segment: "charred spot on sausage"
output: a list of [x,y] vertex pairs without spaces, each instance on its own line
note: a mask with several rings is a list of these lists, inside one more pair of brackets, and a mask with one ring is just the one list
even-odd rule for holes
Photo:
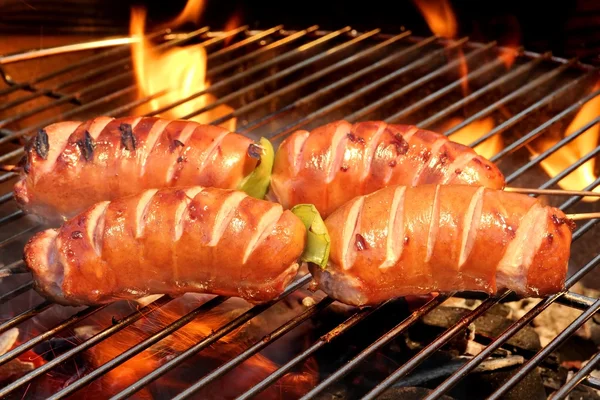
[[408,245],[410,241],[410,238],[407,236],[405,236],[403,241],[404,243],[404,245]]
[[347,136],[347,137],[350,141],[354,143],[358,143],[362,145],[365,145],[365,139],[361,137],[358,137],[352,133],[348,133]]
[[389,162],[388,165],[392,168],[393,168],[397,165],[397,161],[395,160],[393,160]]
[[176,139],[172,141],[169,149],[171,153],[175,151],[177,147],[184,147],[184,143],[177,139]]
[[449,159],[449,154],[446,152],[448,151],[444,151],[440,154],[439,159],[439,164],[443,166],[444,165],[446,165]]
[[42,159],[46,160],[48,155],[49,149],[49,144],[47,132],[43,129],[40,129],[33,142],[33,146],[37,153]]
[[474,157],[476,158],[473,158],[473,162],[474,162],[480,165],[484,165],[483,164],[482,160],[478,157]]
[[548,244],[552,244],[554,236],[552,233],[548,233],[546,236],[546,238],[548,242]]
[[454,171],[456,175],[460,175],[463,171],[461,169],[457,169]]
[[340,168],[340,170],[344,172],[348,171],[349,167],[346,165],[342,165]]
[[71,238],[74,239],[79,239],[83,238],[83,235],[81,231],[73,231],[71,235]]
[[568,218],[564,218],[560,217],[560,219],[556,214],[552,214],[551,218],[552,218],[553,223],[557,226],[564,225],[562,224],[567,224],[567,225],[571,231],[574,231],[576,227],[576,223],[572,220]]
[[185,161],[186,161],[186,157],[184,156],[179,156],[177,159],[177,163],[181,163]]
[[368,247],[368,245],[365,239],[362,235],[358,234],[356,234],[355,239],[355,246],[358,251],[362,251],[367,249]]
[[84,138],[77,141],[76,143],[80,149],[83,157],[86,161],[91,161],[93,158],[95,145],[93,139],[87,129],[84,134]]
[[420,155],[423,162],[428,162],[431,156],[431,152],[428,150],[424,150]]
[[137,145],[137,141],[133,133],[131,125],[126,123],[121,123],[119,127],[121,134],[121,142],[123,147],[130,151],[134,151]]
[[262,147],[253,143],[248,146],[247,153],[249,157],[254,158],[260,160],[262,153]]
[[404,138],[403,136],[398,133],[396,134],[395,134],[393,138],[392,143],[395,147],[398,155],[404,155],[408,152],[409,148],[409,144],[408,143]]

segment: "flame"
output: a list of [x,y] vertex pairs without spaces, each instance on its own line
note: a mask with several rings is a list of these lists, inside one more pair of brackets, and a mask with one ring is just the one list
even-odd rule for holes
[[[248,309],[249,305],[242,306],[238,304],[224,308],[218,307],[201,315],[162,340],[109,372],[97,382],[104,395],[118,392],[135,382],[200,341]],[[152,392],[157,389],[166,396],[172,397],[211,371],[242,352],[259,339],[251,326],[244,325],[208,347],[174,370],[161,378],[154,387],[150,385],[136,395],[140,398],[153,398]],[[198,305],[198,299],[206,296],[190,294],[148,314],[131,326],[97,344],[86,353],[86,359],[95,369],[131,348],[153,333],[191,311],[193,307]],[[246,360],[235,369],[218,380],[218,391],[212,384],[198,393],[198,398],[215,398],[214,393],[218,393],[219,398],[232,398],[247,390],[280,367],[264,355],[259,353]],[[276,383],[262,393],[261,397],[267,399],[279,399],[283,390],[298,394],[305,393],[315,385],[317,373],[309,362],[307,366],[301,371],[286,374]],[[93,325],[100,327],[110,323],[110,314],[101,313],[93,318]]]
[[180,14],[169,24],[175,26],[180,26],[188,22],[192,22],[197,26],[200,22],[200,17],[204,8],[205,4],[203,0],[188,0],[184,8]]
[[[423,16],[433,34],[437,36],[449,39],[455,39],[458,32],[457,22],[456,17],[448,0],[414,0],[417,7]],[[463,50],[459,47],[458,51],[459,65],[459,74],[461,78],[461,88],[464,96],[469,95],[469,87],[467,77],[469,70]]]
[[[468,145],[489,132],[493,129],[495,125],[492,117],[486,117],[486,118],[479,120],[473,122],[453,133],[450,137],[452,141],[466,145]],[[488,159],[500,151],[503,147],[503,140],[501,135],[495,135],[473,148],[480,155]],[[463,118],[456,117],[451,119],[442,127],[441,131],[445,131],[457,125],[463,121]]]
[[[600,135],[600,124],[596,124],[571,142],[565,145],[541,162],[540,165],[552,178],[561,172],[595,149],[598,144],[598,139]],[[598,178],[595,172],[595,158],[592,158],[557,183],[562,189],[569,190],[580,190],[589,185]],[[594,119],[600,116],[600,96],[597,96],[585,104],[576,115],[565,131],[565,136],[572,134]],[[536,149],[532,151],[534,157],[553,146],[560,139],[556,138],[543,138],[536,143]],[[584,197],[582,200],[586,202],[594,202],[598,200],[598,197]],[[593,89],[597,91],[600,87],[600,83]],[[600,188],[596,188],[592,190],[600,193]]]
[[[210,87],[210,82],[206,79],[207,61],[206,50],[202,44],[172,48],[162,53],[156,52],[144,35],[145,29],[146,9],[142,7],[133,7],[130,22],[130,36],[139,39],[132,47],[132,55],[135,74],[139,89],[138,98],[144,98],[150,96],[158,96],[139,108],[136,113],[144,114],[167,107],[176,102]],[[205,94],[169,109],[160,117],[171,119],[181,119],[209,105],[215,101],[215,97],[209,94]],[[209,123],[232,112],[232,108],[226,105],[219,105],[213,109],[188,119],[201,123]],[[175,19],[175,23],[179,21],[186,21],[196,15],[203,7],[202,1],[190,0],[181,14]],[[232,118],[220,125],[231,131],[235,131],[236,119]]]
[[435,35],[446,38],[455,38],[458,31],[456,18],[448,0],[435,1],[437,0],[415,0],[415,4],[419,9],[430,29]]

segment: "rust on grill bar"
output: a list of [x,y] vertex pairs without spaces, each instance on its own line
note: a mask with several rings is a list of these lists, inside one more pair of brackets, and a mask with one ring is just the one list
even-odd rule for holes
[[[213,124],[235,123],[237,132],[253,137],[267,136],[276,144],[296,129],[311,129],[334,120],[380,120],[435,130],[476,149],[493,142],[490,159],[500,166],[512,191],[544,196],[571,216],[589,215],[595,219],[580,221],[572,236],[573,252],[565,291],[542,299],[513,320],[466,359],[422,396],[431,399],[443,397],[472,375],[486,360],[511,347],[506,345],[536,319],[556,306],[582,311],[539,350],[519,353],[526,361],[514,367],[489,396],[495,400],[506,394],[551,357],[600,309],[600,299],[580,292],[580,286],[600,262],[590,243],[597,243],[599,168],[588,168],[600,151],[597,137],[576,153],[564,155],[597,133],[600,111],[566,130],[600,95],[598,69],[569,60],[488,43],[475,43],[466,38],[416,37],[409,31],[383,35],[380,28],[358,33],[349,26],[333,31],[322,31],[317,25],[290,32],[281,25],[257,32],[242,25],[224,32],[212,32],[208,27],[175,36],[164,30],[145,35],[157,52],[198,44],[206,50],[206,76],[211,84],[194,89],[189,96],[165,104],[167,90],[139,95],[129,43],[95,53],[82,55],[79,60],[22,80],[13,67],[26,68],[33,53],[12,56],[18,61],[2,66],[3,75],[11,77],[6,88],[0,88],[0,164],[15,165],[23,154],[23,141],[51,123],[72,119],[83,120],[101,115],[116,117],[130,115],[144,108],[143,116],[160,116],[209,94],[215,98],[180,117],[184,119],[206,116],[222,105],[230,109],[208,121]],[[178,383],[177,392],[164,397],[186,398],[222,380],[268,350],[308,325],[313,329],[298,348],[287,352],[233,396],[239,399],[259,398],[290,374],[314,362],[318,370],[307,367],[315,384],[305,390],[284,388],[292,398],[312,399],[335,390],[373,364],[394,344],[409,340],[410,332],[452,301],[462,299],[462,293],[440,294],[418,300],[400,299],[361,309],[345,308],[327,296],[306,289],[312,278],[307,273],[289,285],[281,296],[266,304],[241,308],[234,316],[160,360],[156,367],[103,393],[106,398],[125,399],[166,380],[172,371],[180,371],[183,365],[224,344],[223,340],[283,309],[287,312],[246,343],[242,344],[201,375]],[[64,315],[66,308],[36,297],[20,256],[24,242],[43,226],[20,211],[13,200],[12,185],[19,174],[9,171],[0,174],[0,279],[4,291],[0,296],[1,333],[53,316],[42,331],[25,329],[18,342],[0,356],[1,368],[52,340],[64,336],[112,310],[110,305],[83,308]],[[147,354],[161,342],[216,313],[236,300],[218,296],[203,299],[186,311],[148,327],[129,345],[52,391],[35,395],[58,400],[90,389],[127,363]],[[482,297],[451,326],[440,328],[427,340],[377,372],[357,389],[357,396],[371,400],[401,385],[402,380],[427,367],[427,363],[496,308],[512,300],[508,291],[493,297]],[[104,343],[134,329],[179,301],[164,295],[125,312],[48,360],[0,385],[0,396],[25,395],[37,382]],[[580,384],[600,389],[600,382],[591,375],[600,359],[595,352],[588,363],[551,391],[554,399],[564,398]],[[320,366],[316,360],[336,345],[345,346],[356,338],[357,344],[338,357],[323,356],[328,361]],[[572,161],[551,173],[544,166],[561,155]],[[582,176],[576,188],[565,178]],[[502,57],[514,57],[509,66]]]

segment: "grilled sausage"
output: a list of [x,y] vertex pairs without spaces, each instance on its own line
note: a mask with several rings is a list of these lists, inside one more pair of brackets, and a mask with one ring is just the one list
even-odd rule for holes
[[69,218],[98,202],[135,194],[151,188],[197,185],[236,189],[243,178],[257,166],[257,157],[253,157],[251,139],[216,126],[204,125],[193,122],[146,117],[128,117],[118,119],[99,117],[85,122],[62,122],[51,125],[40,131],[27,147],[21,180],[14,187],[16,202],[27,212],[38,215],[49,221],[54,222]]
[[572,221],[556,208],[542,205],[538,200],[525,195],[465,185],[424,185],[419,187],[391,186],[367,195],[355,198],[330,215],[325,221],[330,236],[331,246],[328,264],[324,269],[311,265],[309,269],[322,290],[334,298],[350,305],[361,306],[375,304],[391,298],[435,292],[478,291],[494,294],[500,289],[507,288],[523,296],[537,297],[559,292],[563,287],[567,271],[570,249]]
[[327,124],[309,132],[305,130],[297,131],[283,141],[276,155],[268,197],[288,208],[300,203],[313,203],[324,218],[344,203],[357,196],[367,194],[390,185],[453,184],[480,185],[494,189],[503,189],[505,184],[503,175],[495,165],[477,154],[469,147],[450,141],[443,135],[407,125],[389,125],[383,122],[373,121],[351,124],[343,120]]
[[251,197],[240,191],[214,188],[188,187],[180,188],[151,189],[135,195],[98,203],[56,229],[50,229],[37,233],[26,245],[23,259],[33,274],[36,289],[47,298],[64,305],[85,305],[100,304],[122,299],[135,299],[154,294],[178,295],[187,292],[197,292],[240,297],[254,303],[268,301],[280,294],[297,273],[299,266],[298,261],[305,245],[306,228],[298,217],[278,204]]

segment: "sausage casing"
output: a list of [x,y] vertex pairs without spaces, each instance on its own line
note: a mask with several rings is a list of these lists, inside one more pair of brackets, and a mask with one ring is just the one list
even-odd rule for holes
[[249,149],[253,143],[251,139],[216,126],[198,124],[191,121],[169,120],[151,117],[128,117],[115,119],[106,117],[100,117],[83,122],[73,121],[55,123],[40,131],[27,147],[21,180],[14,186],[15,199],[23,210],[53,222],[70,218],[96,203],[139,193],[145,189],[197,185],[236,189],[242,180],[256,167],[258,160]]
[[302,222],[291,211],[282,209],[281,205],[251,197],[242,192],[228,189],[188,187],[182,188],[151,189],[135,195],[98,203],[66,222],[59,229],[50,229],[37,233],[26,245],[24,255],[26,264],[32,272],[37,290],[58,303],[71,305],[100,304],[122,299],[134,299],[153,294],[179,295],[189,291],[240,297],[255,303],[267,301],[279,295],[295,276],[299,267],[297,262],[304,250],[306,230]]
[[408,125],[391,125],[378,121],[370,121],[351,124],[343,120],[330,123],[310,131],[303,130],[297,131],[283,141],[277,152],[273,169],[269,197],[289,208],[300,203],[314,204],[324,218],[344,203],[357,196],[367,194],[390,185],[455,184],[478,185],[500,190],[505,186],[504,176],[495,165],[477,154],[469,147],[451,141],[443,135]]
[[500,289],[507,288],[520,295],[536,297],[558,292],[563,288],[568,266],[572,222],[558,209],[542,205],[538,200],[525,195],[465,185],[425,185],[417,187],[391,186],[352,200],[330,215],[325,221],[331,239],[331,250],[326,268],[309,267],[322,289],[331,296],[345,303],[360,306],[378,303],[391,298],[435,292],[478,291],[494,294]]

